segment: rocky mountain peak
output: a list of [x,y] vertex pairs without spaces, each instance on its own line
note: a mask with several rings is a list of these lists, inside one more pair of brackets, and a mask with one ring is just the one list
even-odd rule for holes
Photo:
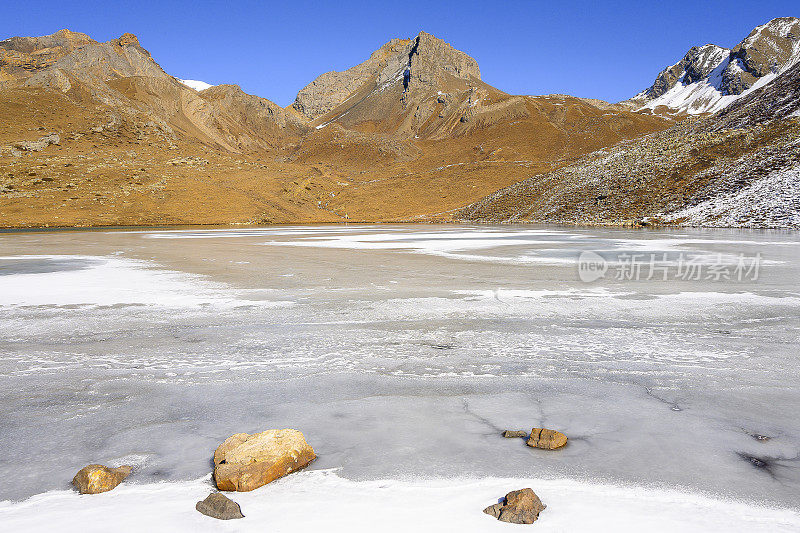
[[747,38],[733,48],[731,55],[739,64],[738,66],[744,71],[746,80],[745,85],[750,86],[756,79],[777,71],[788,63],[797,61],[800,57],[800,19],[792,17],[775,18],[767,23],[754,29]]
[[685,75],[684,80],[688,83],[693,83],[709,76],[724,60],[731,50],[712,44],[708,44],[700,47],[693,47],[684,58],[685,66]]
[[657,77],[653,85],[641,93],[648,98],[657,98],[665,94],[678,83],[690,84],[706,77],[726,59],[731,50],[712,44],[708,44],[698,47],[692,47],[679,62],[663,70]]
[[737,100],[710,119],[711,129],[715,131],[746,128],[770,122],[783,120],[792,117],[800,117],[800,61],[772,82],[760,88]]
[[24,54],[31,54],[38,51],[50,49],[60,49],[68,51],[90,43],[97,43],[86,34],[71,31],[67,29],[63,29],[51,35],[36,37],[23,37],[15,36],[0,42],[0,48]]
[[71,31],[67,29],[63,29],[51,35],[36,37],[21,37],[17,36],[0,41],[0,69],[5,75],[0,75],[0,80],[12,78],[34,72],[51,64],[60,58],[65,56],[80,48],[97,43],[86,34]]
[[723,108],[741,95],[764,85],[789,68],[800,60],[800,19],[792,17],[775,18],[756,28],[742,41],[731,49],[709,44],[704,46],[691,48],[680,61],[659,73],[653,85],[630,100],[639,107],[655,108],[662,105],[690,113],[713,112]]
[[471,79],[480,80],[480,72],[477,62],[467,54],[456,49],[444,41],[426,32],[421,32],[413,39],[393,39],[371,54],[369,59],[343,72],[327,72],[318,77],[300,91],[293,105],[295,109],[308,118],[312,120],[329,112],[366,86],[379,87],[402,82],[406,90],[416,85],[432,86],[446,75],[461,79]]
[[423,82],[431,80],[445,73],[461,79],[481,79],[480,71],[476,60],[465,53],[456,49],[444,41],[423,31],[415,38],[409,51],[409,67],[411,71],[411,77]]

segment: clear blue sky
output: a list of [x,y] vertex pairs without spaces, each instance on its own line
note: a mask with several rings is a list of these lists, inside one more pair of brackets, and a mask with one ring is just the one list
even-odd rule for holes
[[174,76],[217,83],[237,83],[247,92],[265,97],[285,106],[291,103],[300,88],[326,70],[343,70],[366,59],[371,52],[393,37],[411,37],[424,29],[478,59],[484,81],[512,94],[565,93],[614,101],[625,99],[652,83],[654,77],[663,67],[676,62],[689,47],[710,42],[731,48],[756,26],[778,16],[800,16],[798,0],[740,1],[531,1],[527,2],[417,1],[392,2],[344,0],[333,2],[186,1],[178,0],[109,2],[61,0],[54,2],[20,2],[0,1],[0,40],[17,35],[46,35],[63,28],[87,33],[96,40],[108,40],[127,32],[135,33],[164,69]]

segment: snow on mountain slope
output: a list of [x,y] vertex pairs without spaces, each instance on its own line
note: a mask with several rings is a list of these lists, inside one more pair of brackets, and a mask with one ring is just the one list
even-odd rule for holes
[[713,119],[711,129],[715,131],[752,127],[769,122],[779,121],[796,116],[800,111],[800,62],[799,62],[759,90],[751,90],[749,95],[744,95],[715,115]]
[[800,166],[791,169],[779,170],[772,172],[737,191],[721,194],[708,199],[696,205],[663,215],[664,220],[669,221],[681,220],[684,225],[701,226],[746,227],[763,227],[766,221],[769,227],[780,228],[800,228]]
[[187,80],[175,78],[180,82],[185,85],[199,92],[210,88],[214,86],[205,82],[197,80]]
[[766,85],[775,79],[780,73],[770,73],[760,78],[749,88],[738,94],[728,94],[724,87],[724,77],[726,73],[734,73],[743,71],[737,61],[731,62],[729,56],[711,72],[708,77],[692,83],[684,83],[685,75],[681,77],[681,82],[675,84],[665,93],[641,106],[641,109],[653,109],[662,106],[691,114],[706,113],[713,113],[721,110],[740,98]]
[[768,84],[800,60],[800,19],[792,17],[776,18],[754,29],[751,34],[731,50],[711,44],[690,49],[682,60],[659,73],[653,85],[629,100],[639,109],[654,109],[663,106],[682,112],[693,114],[719,111],[738,99]]

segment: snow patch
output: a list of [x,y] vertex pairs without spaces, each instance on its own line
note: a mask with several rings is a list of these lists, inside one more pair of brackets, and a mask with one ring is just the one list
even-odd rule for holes
[[723,73],[727,70],[741,71],[741,66],[726,59],[705,79],[689,84],[684,85],[682,81],[677,83],[666,93],[661,96],[646,103],[641,109],[654,109],[660,106],[664,106],[690,114],[715,113],[725,108],[737,100],[765,86],[770,83],[788,68],[794,65],[796,61],[792,62],[778,73],[770,73],[760,78],[748,89],[737,95],[724,95],[721,89]]
[[176,78],[179,82],[199,92],[210,88],[214,86],[205,82],[197,80],[180,79]]
[[282,306],[292,302],[273,302],[250,300],[225,284],[212,281],[201,275],[164,269],[154,262],[110,256],[48,255],[16,255],[12,256],[0,256],[0,310],[28,306],[88,306],[141,305],[183,309],[208,307],[230,309],[243,305]]

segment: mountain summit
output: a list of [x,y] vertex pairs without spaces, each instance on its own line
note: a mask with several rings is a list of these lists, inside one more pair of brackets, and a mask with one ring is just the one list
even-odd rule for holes
[[763,25],[757,27],[742,41],[730,50],[713,44],[691,48],[680,61],[662,71],[653,84],[630,100],[639,109],[645,108],[654,109],[661,106],[692,114],[719,111],[743,95],[767,84],[800,60],[800,19],[792,17],[775,18]]
[[371,54],[367,60],[343,72],[326,72],[299,91],[293,107],[319,128],[336,121],[345,127],[373,132],[425,136],[449,136],[459,122],[463,123],[477,99],[491,93],[497,96],[505,94],[481,82],[480,70],[476,60],[442,40],[426,32],[421,32],[413,39],[393,39]]
[[141,47],[135,35],[128,33],[104,43],[99,43],[85,34],[63,29],[51,35],[40,37],[13,37],[0,42],[0,82],[21,81],[24,85],[52,87],[66,93],[76,79],[91,84],[100,84],[111,79],[136,76],[151,77],[165,76],[164,72],[145,49]]
[[392,85],[402,85],[404,92],[419,85],[430,86],[447,83],[446,76],[467,80],[471,79],[480,80],[480,73],[477,62],[465,53],[457,50],[444,41],[421,31],[414,39],[393,39],[371,54],[369,59],[343,72],[330,71],[319,76],[300,91],[293,105],[295,109],[312,120],[328,113],[363,90],[387,89]]

